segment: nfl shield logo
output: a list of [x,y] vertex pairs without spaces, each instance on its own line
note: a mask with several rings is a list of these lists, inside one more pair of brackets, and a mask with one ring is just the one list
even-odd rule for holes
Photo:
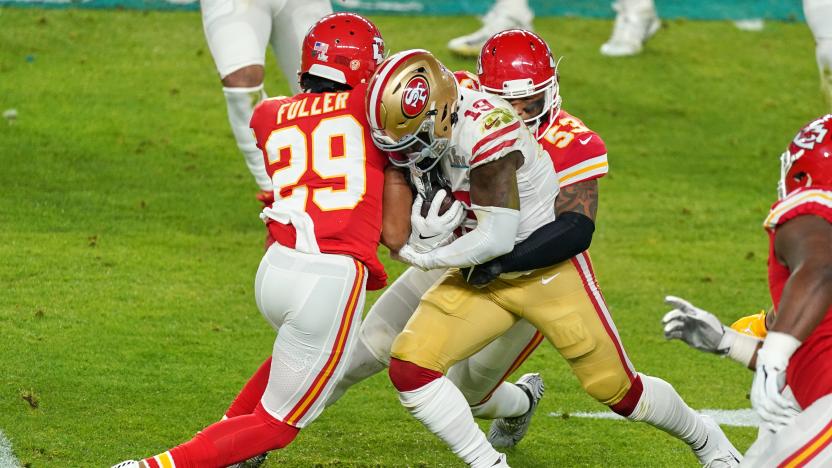
[[312,52],[312,56],[318,60],[323,62],[327,62],[329,57],[326,54],[328,48],[328,44],[320,42],[315,42]]

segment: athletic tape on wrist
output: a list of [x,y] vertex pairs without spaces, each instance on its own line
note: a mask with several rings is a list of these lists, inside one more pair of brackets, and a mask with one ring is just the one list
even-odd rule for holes
[[726,329],[726,333],[733,333],[735,336],[733,343],[727,351],[726,356],[742,364],[747,367],[751,361],[758,347],[762,340],[753,336],[743,334],[731,329]]

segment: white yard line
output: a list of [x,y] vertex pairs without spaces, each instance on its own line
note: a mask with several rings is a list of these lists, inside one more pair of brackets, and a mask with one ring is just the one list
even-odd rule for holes
[[12,452],[11,444],[0,429],[0,467],[18,468],[21,466],[19,462]]
[[[758,427],[760,421],[758,416],[754,410],[750,409],[727,410],[713,409],[707,409],[699,410],[700,413],[713,417],[715,421],[721,425],[744,427]],[[615,413],[608,411],[602,412],[567,412],[569,417],[596,419],[623,420],[623,417]],[[564,417],[563,413],[553,412],[548,415],[554,417]]]

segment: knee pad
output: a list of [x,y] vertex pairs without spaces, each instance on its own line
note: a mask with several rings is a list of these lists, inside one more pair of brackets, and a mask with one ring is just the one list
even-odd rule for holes
[[625,396],[631,388],[631,383],[628,377],[623,373],[604,370],[598,370],[581,379],[581,384],[585,391],[592,397],[601,403],[607,406],[612,406],[623,400]]

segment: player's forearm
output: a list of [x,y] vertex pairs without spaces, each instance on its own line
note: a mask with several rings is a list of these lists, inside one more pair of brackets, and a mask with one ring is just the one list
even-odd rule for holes
[[516,245],[512,251],[495,259],[499,263],[501,272],[527,271],[554,265],[571,258],[589,248],[595,228],[594,222],[583,214],[572,212],[565,212],[554,221],[543,226],[536,230],[524,241]]
[[418,266],[428,269],[457,267],[458,268],[481,264],[493,258],[511,251],[514,247],[514,243],[519,226],[519,211],[507,208],[493,207],[482,207],[474,205],[472,208],[477,218],[477,227],[446,246],[440,247],[424,255]]
[[797,268],[791,275],[784,288],[778,308],[778,314],[770,331],[790,334],[800,341],[804,341],[818,325],[832,305],[832,265],[822,265],[807,263]]

